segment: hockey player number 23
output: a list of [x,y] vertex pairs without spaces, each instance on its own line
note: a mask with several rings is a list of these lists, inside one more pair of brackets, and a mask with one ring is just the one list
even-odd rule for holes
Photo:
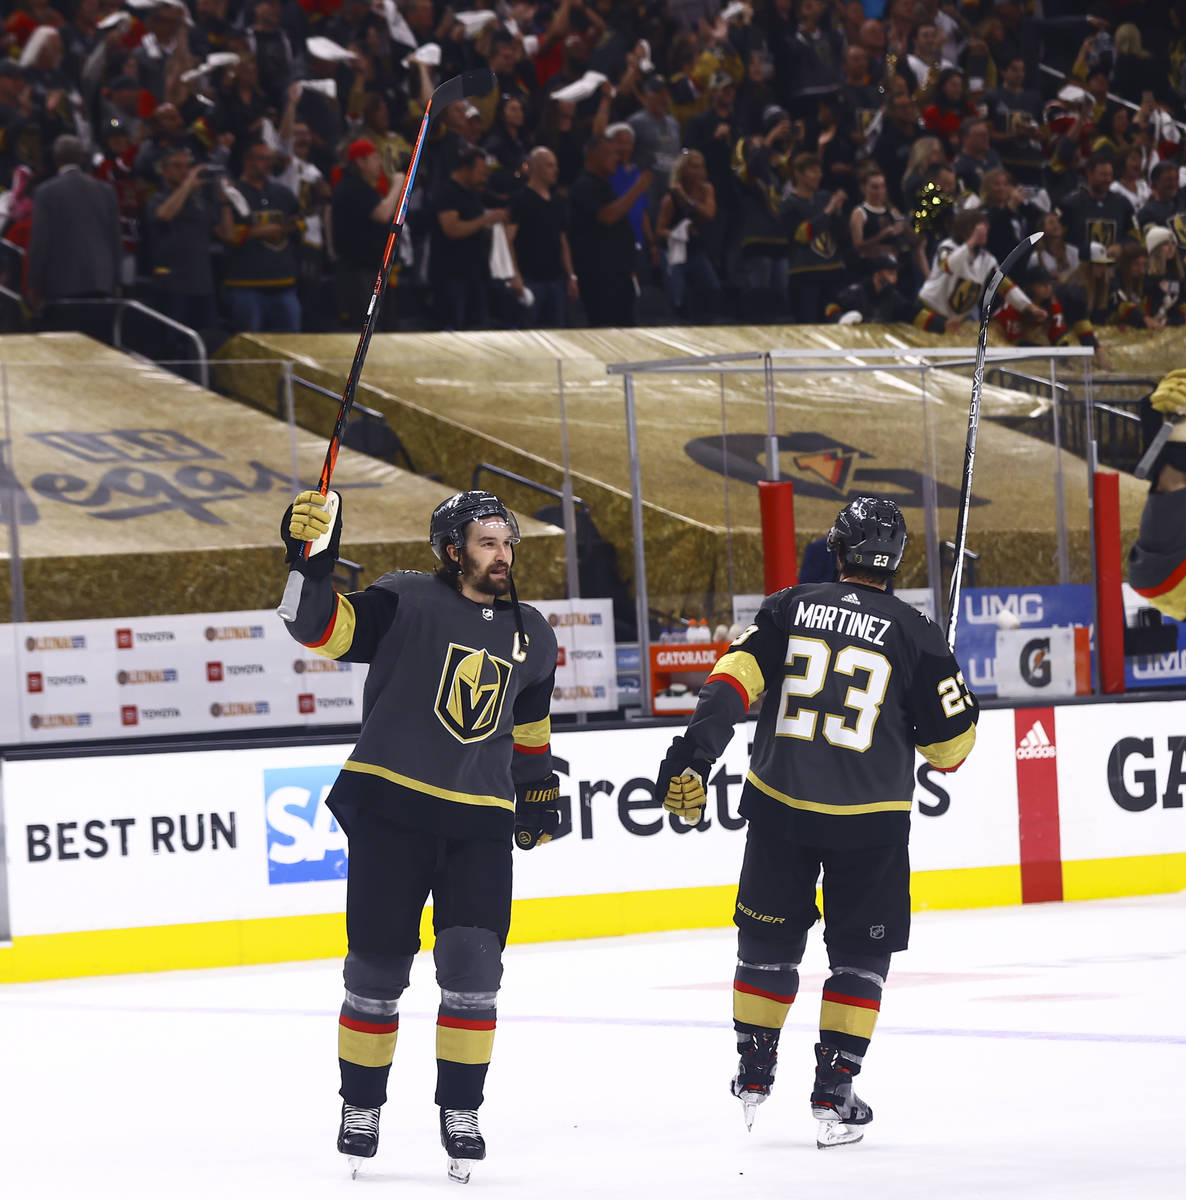
[[776,735],[811,740],[815,737],[819,712],[813,708],[793,705],[794,700],[808,699],[818,694],[824,686],[829,670],[855,678],[858,672],[865,674],[864,686],[851,685],[845,694],[844,707],[856,713],[855,725],[846,723],[851,714],[823,713],[822,734],[826,741],[835,746],[863,753],[870,748],[877,719],[888,688],[892,669],[888,660],[879,653],[852,645],[844,647],[833,656],[831,649],[823,640],[792,636],[788,641],[786,660],[788,671],[783,680]]

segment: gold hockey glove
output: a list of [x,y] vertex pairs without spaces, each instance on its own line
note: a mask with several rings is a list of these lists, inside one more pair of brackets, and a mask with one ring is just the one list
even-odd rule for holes
[[1156,411],[1167,416],[1186,416],[1186,369],[1176,369],[1164,376],[1150,398],[1152,406]]
[[664,809],[678,816],[687,824],[693,826],[699,824],[707,799],[705,790],[712,764],[706,759],[698,755],[686,737],[679,736],[675,738],[660,768],[655,789],[655,796],[662,800]]
[[[327,577],[332,573],[338,557],[342,528],[340,496],[334,491],[323,497],[318,491],[304,491],[297,495],[282,519],[281,536],[287,551],[285,561],[309,578],[318,579]],[[304,557],[304,545],[309,542],[308,558]]]
[[519,848],[527,850],[550,841],[559,827],[559,779],[554,773],[544,779],[516,786],[515,843]]

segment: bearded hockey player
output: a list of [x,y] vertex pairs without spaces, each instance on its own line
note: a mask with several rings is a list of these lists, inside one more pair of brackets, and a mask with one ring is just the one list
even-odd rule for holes
[[1149,472],[1151,487],[1142,515],[1138,537],[1129,554],[1129,582],[1135,590],[1163,613],[1179,621],[1186,620],[1186,368],[1166,374],[1155,391],[1142,402],[1141,417],[1147,446],[1165,424],[1169,424],[1168,437]]
[[556,637],[539,611],[519,603],[511,572],[520,531],[513,515],[490,493],[470,490],[445,500],[431,515],[429,539],[441,566],[434,575],[402,570],[384,575],[364,591],[340,596],[329,582],[341,537],[340,498],[303,491],[286,512],[281,530],[291,564],[304,575],[300,604],[288,630],[294,639],[323,657],[371,664],[364,690],[361,734],[326,801],[350,842],[346,918],[348,942],[338,1043],[343,1105],[337,1149],[351,1158],[352,1170],[377,1151],[379,1118],[397,1038],[399,998],[408,985],[424,904],[433,895],[434,955],[441,996],[436,1035],[436,1099],[451,1178],[467,1182],[472,1161],[486,1156],[477,1118],[494,1038],[497,999],[511,908],[511,842],[526,850],[548,841],[558,827],[558,782],[551,765],[549,712],[557,655]]
[[885,591],[902,559],[908,535],[902,513],[890,500],[863,496],[839,512],[827,541],[840,569],[838,582],[801,585],[773,594],[713,668],[685,734],[676,737],[659,771],[655,793],[690,825],[700,822],[710,771],[750,706],[765,691],[740,807],[749,825],[734,917],[739,936],[732,1007],[740,1061],[730,1089],[741,1100],[747,1128],[773,1086],[780,1032],[798,991],[798,970],[811,926],[821,917],[815,902],[817,880],[823,872],[824,935],[831,971],[823,989],[811,1106],[821,1149],[860,1140],[873,1111],[852,1089],[871,1040],[893,952],[907,948],[910,921],[908,838],[916,748],[939,771],[955,771],[974,745],[978,706],[937,624]]

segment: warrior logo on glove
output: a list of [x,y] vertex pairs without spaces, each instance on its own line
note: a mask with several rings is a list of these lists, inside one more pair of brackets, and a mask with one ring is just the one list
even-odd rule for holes
[[545,779],[517,788],[515,819],[515,843],[522,849],[528,850],[551,840],[559,828],[559,781],[557,775],[553,773]]

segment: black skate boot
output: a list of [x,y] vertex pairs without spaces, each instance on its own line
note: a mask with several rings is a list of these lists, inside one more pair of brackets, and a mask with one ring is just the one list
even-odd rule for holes
[[450,1178],[460,1183],[469,1182],[472,1161],[485,1159],[486,1146],[479,1129],[477,1111],[473,1109],[453,1109],[442,1107],[440,1111],[441,1142],[448,1156],[448,1173]]
[[765,1100],[772,1090],[777,1062],[779,1031],[757,1031],[748,1033],[738,1032],[738,1044],[739,1060],[738,1071],[731,1082],[731,1093],[741,1100],[747,1132],[751,1130],[757,1106]]
[[360,1107],[344,1102],[337,1144],[338,1152],[350,1156],[350,1164],[352,1178],[357,1175],[361,1159],[374,1157],[377,1151],[380,1108]]
[[820,1044],[815,1044],[817,1062],[814,1087],[811,1096],[812,1113],[819,1123],[817,1134],[817,1147],[824,1148],[856,1142],[862,1140],[863,1132],[858,1127],[871,1122],[873,1115],[872,1109],[856,1095],[853,1089],[853,1077],[859,1070],[859,1065],[843,1057],[838,1049]]

